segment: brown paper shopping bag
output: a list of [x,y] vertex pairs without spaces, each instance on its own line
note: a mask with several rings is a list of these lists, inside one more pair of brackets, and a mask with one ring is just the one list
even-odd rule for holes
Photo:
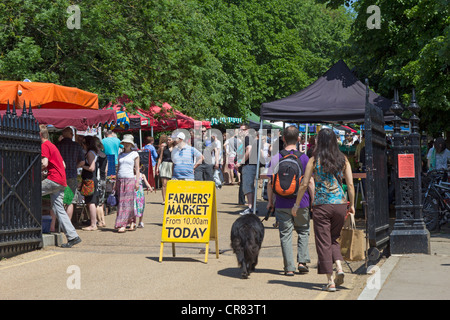
[[354,214],[349,214],[344,224],[339,241],[341,248],[341,253],[345,261],[357,261],[365,259],[366,243],[366,239],[364,231],[356,229],[355,223]]

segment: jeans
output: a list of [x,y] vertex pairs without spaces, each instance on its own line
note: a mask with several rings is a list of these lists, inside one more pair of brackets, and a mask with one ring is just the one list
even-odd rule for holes
[[78,237],[78,235],[75,229],[64,208],[63,202],[64,194],[65,187],[55,182],[48,179],[42,180],[42,196],[50,194],[51,204],[52,209],[58,219],[63,232],[66,236],[68,241],[72,240]]
[[284,270],[287,272],[295,271],[297,266],[294,261],[292,243],[292,236],[294,228],[298,235],[297,250],[297,263],[309,263],[310,261],[308,242],[309,242],[310,226],[309,208],[302,208],[298,209],[296,218],[291,215],[291,209],[286,209],[276,208],[275,211],[276,217],[279,223],[279,229],[281,245],[284,263]]

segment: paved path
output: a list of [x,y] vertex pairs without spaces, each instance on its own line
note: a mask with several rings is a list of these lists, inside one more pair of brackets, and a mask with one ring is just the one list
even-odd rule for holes
[[[160,192],[146,195],[146,207],[144,217],[145,228],[123,234],[119,234],[113,230],[115,214],[107,216],[107,228],[93,232],[78,230],[83,242],[70,249],[51,247],[31,252],[0,261],[0,299],[137,299],[236,300],[286,300],[315,299],[322,300],[357,299],[365,286],[368,275],[359,275],[351,271],[363,270],[365,262],[354,262],[345,266],[346,276],[344,285],[335,293],[327,293],[320,290],[325,283],[325,275],[317,275],[314,236],[310,236],[309,248],[312,261],[309,274],[290,277],[284,276],[282,258],[278,230],[272,227],[274,217],[265,222],[266,233],[256,271],[246,280],[241,279],[236,259],[231,250],[229,236],[231,226],[243,208],[236,205],[238,186],[225,186],[217,191],[219,242],[220,256],[217,260],[214,252],[210,253],[208,263],[204,264],[204,245],[194,244],[176,244],[177,257],[173,258],[170,245],[165,246],[163,262],[158,263],[163,212]],[[261,217],[265,215],[265,202],[261,201],[258,205]],[[209,251],[214,251],[215,246],[211,242]],[[80,275],[79,282],[74,281],[75,275]]]
[[450,279],[449,275],[450,269],[450,229],[445,227],[439,232],[435,232],[431,234],[430,241],[431,255],[419,254],[397,255],[390,256],[378,271],[377,277],[372,278],[368,281],[371,285],[364,289],[359,299],[364,300],[450,300]]

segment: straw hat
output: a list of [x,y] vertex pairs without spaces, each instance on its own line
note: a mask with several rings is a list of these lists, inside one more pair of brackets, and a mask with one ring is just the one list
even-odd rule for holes
[[125,134],[121,142],[122,143],[129,143],[133,145],[134,145],[134,139],[133,135],[129,134]]

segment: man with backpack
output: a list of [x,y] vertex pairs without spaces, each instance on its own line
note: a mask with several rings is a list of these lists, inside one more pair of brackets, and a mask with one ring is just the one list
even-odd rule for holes
[[[309,270],[306,264],[310,262],[308,245],[309,239],[310,215],[309,216],[310,196],[307,191],[302,200],[296,217],[291,215],[291,210],[295,204],[296,197],[302,176],[309,159],[305,154],[299,152],[296,148],[296,144],[299,139],[299,130],[294,126],[289,126],[284,130],[283,137],[285,148],[272,157],[267,176],[271,176],[271,180],[268,184],[268,202],[267,209],[270,210],[275,206],[275,213],[279,228],[280,238],[284,264],[285,275],[289,276],[293,276],[296,269],[301,273],[307,273]],[[296,266],[294,261],[292,245],[292,236],[294,228],[298,235],[298,246],[297,259],[298,265]],[[309,186],[313,186],[312,180]],[[275,195],[275,204],[274,201],[274,193]]]

